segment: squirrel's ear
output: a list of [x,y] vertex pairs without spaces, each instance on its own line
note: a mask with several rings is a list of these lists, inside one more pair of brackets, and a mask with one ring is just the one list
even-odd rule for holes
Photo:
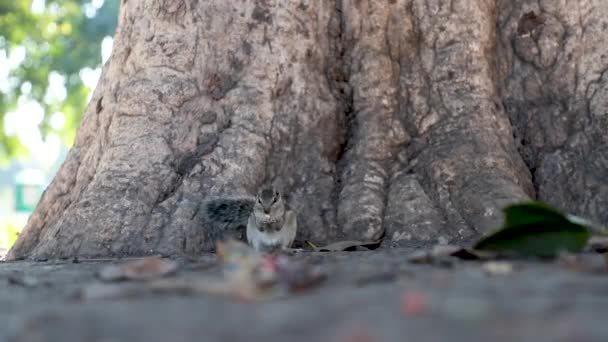
[[276,180],[272,183],[272,187],[275,191],[275,194],[282,195],[284,192],[284,185],[280,180]]

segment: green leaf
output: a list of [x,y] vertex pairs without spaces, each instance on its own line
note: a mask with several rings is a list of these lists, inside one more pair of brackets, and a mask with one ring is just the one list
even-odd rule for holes
[[504,209],[505,214],[506,226],[516,226],[553,221],[559,222],[568,221],[565,216],[558,211],[541,202],[529,202],[522,204],[517,204],[509,206]]
[[536,202],[517,204],[508,207],[504,210],[506,215],[505,226],[501,229],[481,239],[474,245],[474,249],[526,256],[552,257],[561,252],[579,252],[583,249],[590,237],[590,233],[586,227],[572,222],[558,211],[542,203]]

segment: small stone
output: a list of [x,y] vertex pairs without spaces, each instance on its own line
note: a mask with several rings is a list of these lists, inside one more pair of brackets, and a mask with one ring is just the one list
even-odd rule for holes
[[507,262],[494,261],[485,262],[482,266],[483,271],[487,274],[492,275],[504,275],[509,274],[513,272],[513,266],[511,263]]
[[439,236],[437,239],[437,244],[440,245],[448,245],[448,240],[447,238],[443,236]]

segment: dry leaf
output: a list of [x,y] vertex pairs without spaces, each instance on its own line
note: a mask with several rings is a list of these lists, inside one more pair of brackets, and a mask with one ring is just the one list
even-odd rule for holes
[[422,250],[414,252],[407,257],[408,261],[414,263],[432,263],[440,261],[444,261],[451,258],[457,258],[463,260],[482,260],[494,258],[496,256],[494,253],[472,250],[452,245],[444,245],[440,244],[435,246],[429,250]]
[[559,266],[572,271],[591,273],[604,273],[608,272],[608,254],[581,254],[561,253],[558,257],[556,262]]
[[590,249],[598,253],[604,253],[608,252],[608,237],[606,236],[592,236],[588,242],[588,247],[589,245]]
[[314,249],[318,248],[317,246],[310,241],[306,240],[305,239],[304,244],[309,246],[310,248],[314,250]]
[[486,262],[482,265],[482,269],[486,274],[493,275],[504,275],[509,274],[513,272],[513,264],[508,262],[494,261],[488,261],[490,262]]
[[238,241],[231,240],[219,243],[217,249],[223,271],[222,288],[228,289],[227,293],[244,300],[251,301],[280,297],[289,292],[301,291],[317,285],[325,278],[325,274],[317,267],[313,266],[306,262],[295,259],[287,255],[262,254],[257,252],[248,245]]
[[247,245],[238,241],[231,240],[223,242],[218,242],[217,249],[222,273],[220,277],[211,277],[184,279],[169,278],[150,280],[173,272],[177,269],[177,264],[168,260],[157,258],[147,258],[104,268],[100,274],[101,279],[111,281],[125,279],[149,280],[148,282],[136,284],[94,284],[83,288],[80,292],[78,298],[87,300],[96,299],[106,299],[129,298],[146,294],[157,293],[188,294],[193,295],[204,294],[226,296],[249,302],[272,299],[284,296],[290,292],[305,290],[318,284],[326,277],[320,269],[305,262],[293,259],[285,255],[267,255],[259,253]]
[[178,268],[178,264],[175,262],[170,260],[157,257],[147,257],[116,265],[105,266],[98,274],[100,278],[105,281],[136,280],[149,280],[159,278],[174,273]]
[[345,251],[350,249],[359,250],[364,249],[366,250],[370,249],[374,249],[378,247],[382,240],[355,241],[357,240],[340,241],[325,246],[319,247],[314,248],[314,251],[319,252],[330,252]]
[[315,286],[325,279],[325,273],[318,267],[312,265],[305,261],[296,259],[284,254],[274,255],[258,253],[246,244],[236,241],[226,241],[218,244],[218,250],[224,271],[224,277],[235,285],[234,289],[241,293],[250,294],[252,298],[258,296],[267,297],[269,292],[275,296],[282,293],[283,289],[291,292],[304,290]]
[[283,255],[281,255],[276,258],[276,270],[279,282],[285,284],[290,291],[302,291],[316,286],[326,279],[326,273],[319,267],[300,260],[295,260]]

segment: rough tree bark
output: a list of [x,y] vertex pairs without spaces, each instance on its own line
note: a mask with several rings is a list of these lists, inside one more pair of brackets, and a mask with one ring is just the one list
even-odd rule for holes
[[255,0],[233,1],[123,0],[113,52],[85,115],[74,146],[8,258],[118,255],[155,253],[178,254],[212,250],[213,236],[202,223],[200,204],[208,195],[252,193],[262,181],[279,181],[299,211],[300,238],[322,243],[333,239],[386,237],[387,245],[414,241],[431,242],[441,236],[454,241],[470,239],[496,226],[501,218],[500,208],[509,202],[537,198],[573,213],[608,224],[608,148],[606,131],[608,106],[608,2],[601,0],[335,0]]

